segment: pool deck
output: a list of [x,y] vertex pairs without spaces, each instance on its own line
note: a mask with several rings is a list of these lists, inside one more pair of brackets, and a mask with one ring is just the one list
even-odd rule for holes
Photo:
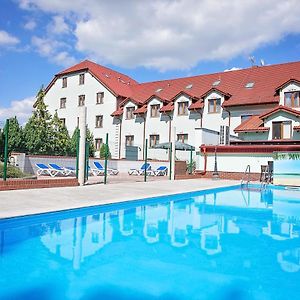
[[114,203],[165,195],[182,193],[235,185],[239,184],[239,181],[227,180],[195,179],[188,180],[168,181],[136,182],[130,182],[111,184],[106,185],[102,184],[89,185],[81,187],[73,187],[55,188],[28,190],[6,191],[0,192],[0,218],[6,218],[36,214],[98,205]]

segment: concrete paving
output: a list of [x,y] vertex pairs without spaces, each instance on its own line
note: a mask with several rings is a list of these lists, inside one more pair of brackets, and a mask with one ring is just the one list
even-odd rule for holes
[[137,182],[130,182],[110,184],[106,185],[102,184],[97,184],[80,187],[74,187],[56,188],[29,190],[5,191],[0,192],[0,219],[5,218],[35,214],[92,206],[133,200],[156,196],[174,194],[227,186],[239,184],[239,181],[225,180],[197,179],[191,179],[187,180],[167,181]]

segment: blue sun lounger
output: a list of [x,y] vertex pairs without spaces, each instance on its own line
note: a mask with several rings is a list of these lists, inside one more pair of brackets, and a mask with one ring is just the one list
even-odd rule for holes
[[[100,162],[95,161],[94,164],[95,168],[99,170],[104,172],[105,170],[103,166],[102,166]],[[108,174],[112,175],[116,175],[120,172],[117,169],[107,168]]]
[[130,169],[128,172],[129,175],[143,175],[145,171],[149,171],[151,168],[151,166],[148,162],[147,164],[143,164],[140,169]]

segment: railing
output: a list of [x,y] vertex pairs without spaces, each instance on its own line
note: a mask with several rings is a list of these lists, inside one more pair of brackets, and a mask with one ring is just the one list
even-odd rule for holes
[[[246,181],[247,186],[249,184],[250,180],[250,165],[247,165],[246,169],[244,173],[241,181],[241,185],[243,185]],[[245,180],[245,178],[247,175],[247,180]]]
[[270,174],[269,166],[265,166],[267,167],[262,171],[261,178],[261,188],[265,188],[271,181],[271,172]]

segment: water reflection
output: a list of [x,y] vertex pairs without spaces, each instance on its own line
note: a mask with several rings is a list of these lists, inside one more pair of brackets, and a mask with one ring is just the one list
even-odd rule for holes
[[1,256],[4,256],[25,241],[37,237],[43,248],[56,258],[71,262],[73,270],[80,270],[84,265],[88,266],[94,257],[98,265],[104,264],[107,260],[115,255],[130,255],[138,260],[142,256],[149,252],[161,262],[170,262],[175,256],[179,263],[194,266],[196,262],[205,262],[200,266],[206,270],[222,268],[222,273],[234,274],[250,269],[259,271],[259,267],[263,264],[276,263],[282,272],[295,273],[300,272],[300,245],[299,241],[300,227],[300,196],[290,193],[289,202],[280,190],[241,190],[237,189],[218,193],[200,194],[191,198],[178,199],[135,207],[134,206],[118,210],[104,211],[95,209],[95,213],[42,223],[1,229],[0,250]]

